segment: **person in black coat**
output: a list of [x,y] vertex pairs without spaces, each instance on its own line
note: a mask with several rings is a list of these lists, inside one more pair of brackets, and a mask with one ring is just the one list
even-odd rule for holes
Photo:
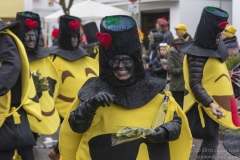
[[[1,20],[0,22],[0,78],[0,132],[0,160],[12,160],[14,155],[15,150],[21,148],[22,159],[25,160],[34,160],[34,157],[32,147],[36,144],[34,138],[30,129],[29,122],[27,116],[27,106],[34,108],[31,104],[34,102],[38,103],[38,98],[35,91],[34,97],[30,99],[30,91],[29,84],[27,81],[33,80],[30,77],[30,72],[26,53],[21,42],[15,34],[19,33],[21,26],[20,22],[13,22],[6,25]],[[40,111],[38,115],[39,121],[41,118]],[[25,101],[23,97],[27,97]],[[29,102],[26,105],[26,100]],[[22,154],[23,153],[29,153],[27,154]]]
[[160,43],[158,47],[157,48],[158,55],[155,57],[152,63],[152,70],[154,77],[163,78],[163,79],[167,79],[168,68],[167,65],[167,56],[170,48],[168,44],[167,46],[167,43]]
[[151,77],[153,76],[152,69],[152,63],[154,59],[158,54],[157,49],[158,45],[163,41],[163,34],[159,32],[150,32],[149,39],[150,39],[150,43],[151,45],[149,47],[149,51],[143,58],[145,61],[146,62],[148,63],[145,69],[146,69],[146,72],[147,76]]

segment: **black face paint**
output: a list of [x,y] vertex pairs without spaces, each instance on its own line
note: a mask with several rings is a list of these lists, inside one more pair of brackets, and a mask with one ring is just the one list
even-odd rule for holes
[[134,62],[132,58],[133,57],[131,57],[127,55],[119,55],[115,56],[111,61],[112,61],[112,66],[114,75],[119,79],[119,80],[124,81],[131,77],[132,73],[133,75],[134,67]]
[[34,31],[35,30],[32,30],[28,31],[26,34],[25,32],[24,41],[24,46],[27,48],[34,48],[36,44],[36,35]]
[[77,47],[78,43],[78,37],[79,36],[75,35],[71,37],[71,42],[73,47]]

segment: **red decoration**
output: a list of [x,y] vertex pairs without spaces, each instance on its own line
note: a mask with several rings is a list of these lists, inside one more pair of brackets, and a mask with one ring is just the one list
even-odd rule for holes
[[138,0],[128,0],[133,3],[137,1]]
[[164,17],[161,18],[164,20],[166,20],[166,18]]
[[103,33],[99,32],[96,34],[96,38],[97,37],[100,44],[107,49],[109,48],[112,41],[112,37],[107,33]]
[[79,20],[74,20],[76,21],[70,21],[69,23],[69,27],[73,29],[73,30],[77,30],[77,28],[78,28],[80,24]]
[[236,99],[233,97],[231,97],[230,100],[231,104],[231,108],[232,120],[233,124],[238,127],[240,126],[240,122],[238,112],[238,107],[236,103]]
[[25,22],[25,24],[29,30],[34,29],[37,27],[38,23],[37,22],[30,19],[26,19]]
[[59,37],[58,36],[59,31],[56,27],[52,32],[52,35],[55,39]]
[[220,22],[222,23],[218,24],[218,27],[221,29],[225,29],[226,25],[229,23],[227,22]]

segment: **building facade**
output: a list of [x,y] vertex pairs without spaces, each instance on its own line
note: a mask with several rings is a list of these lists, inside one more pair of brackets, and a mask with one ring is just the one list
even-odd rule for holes
[[[236,32],[237,37],[240,37],[240,21],[238,19],[238,15],[240,15],[239,7],[240,5],[240,0],[137,0],[138,6],[138,13],[132,15],[137,22],[138,26],[143,32],[145,36],[144,42],[147,42],[147,33],[150,28],[154,28],[155,26],[156,19],[160,17],[165,17],[169,22],[169,29],[173,34],[176,38],[174,27],[180,23],[185,23],[188,27],[188,33],[193,36],[199,21],[202,11],[205,6],[212,6],[216,7],[221,8],[229,13],[229,23],[235,26],[239,31]],[[43,29],[44,27],[44,17],[52,13],[61,9],[60,5],[56,3],[50,4],[55,1],[51,0],[16,0],[18,1],[10,0],[0,0],[2,2],[0,6],[0,16],[5,22],[9,20],[14,19],[17,11],[29,10],[35,12],[39,14],[42,20]],[[133,3],[129,0],[94,0],[94,1],[103,3],[108,4],[128,11],[128,7]],[[75,4],[80,2],[84,0],[74,0],[74,4]],[[81,18],[81,15],[78,16]]]
[[[137,0],[140,1],[139,12],[136,16],[137,16],[136,20],[138,20],[139,28],[141,28],[145,36],[144,41],[146,45],[147,41],[148,41],[146,36],[149,29],[155,27],[156,19],[160,17],[165,17],[169,22],[169,30],[174,34],[172,35],[176,38],[174,27],[178,25],[179,23],[183,23],[187,25],[188,29],[188,33],[194,37],[195,31],[199,22],[202,11],[204,7],[208,6],[212,6],[220,8],[228,12],[229,14],[229,18],[228,20],[229,24],[233,24],[233,5],[237,6],[235,3],[238,3],[238,7],[240,2],[239,0]],[[113,4],[113,5],[123,9],[128,9],[128,4],[131,2],[127,2],[117,3]],[[240,11],[235,6],[236,17]],[[240,34],[240,24],[238,28]],[[239,21],[236,23],[240,23]]]
[[[193,36],[195,32],[197,26],[200,19],[201,13],[205,6],[212,6],[216,7],[221,8],[229,13],[229,24],[237,25],[236,28],[240,28],[239,20],[238,22],[237,17],[239,12],[237,6],[240,6],[240,0],[138,0],[134,3],[138,4],[138,13],[132,15],[137,22],[138,26],[143,32],[145,36],[144,41],[145,45],[148,42],[147,35],[148,30],[155,27],[156,19],[160,17],[165,17],[169,22],[169,29],[173,34],[176,38],[174,27],[180,23],[185,23],[188,27],[188,33]],[[39,13],[43,17],[57,10],[61,9],[59,5],[55,3],[51,8],[46,1],[50,0],[35,0],[33,3],[33,9]],[[130,0],[93,0],[102,3],[111,5],[122,9],[127,10],[132,3]],[[74,3],[78,3],[84,0],[75,0]],[[237,31],[237,34],[240,38],[240,29],[239,30],[239,34]],[[232,18],[235,14],[234,19]],[[81,15],[78,16],[81,17]]]
[[4,22],[6,23],[10,21],[15,19],[16,15],[17,12],[27,10],[32,10],[32,0],[31,1],[27,0],[0,0],[0,17],[3,21]]

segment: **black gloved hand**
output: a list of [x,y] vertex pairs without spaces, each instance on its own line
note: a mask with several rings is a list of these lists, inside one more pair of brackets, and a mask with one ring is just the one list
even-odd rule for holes
[[154,143],[161,143],[165,141],[167,138],[168,140],[168,130],[162,127],[159,127],[154,130],[155,132],[151,134],[146,136],[146,138],[150,141]]
[[103,92],[99,92],[98,94],[94,96],[87,100],[86,101],[86,107],[88,107],[88,111],[96,111],[99,106],[105,107],[106,105],[109,106],[110,106],[110,102],[113,102],[114,98],[114,95],[108,94],[110,93]]
[[68,120],[70,125],[70,126],[74,132],[81,133],[85,132],[89,127],[90,126],[95,113],[99,106],[101,106],[105,107],[105,105],[110,106],[110,102],[113,102],[114,98],[114,96],[108,93],[104,92],[99,92],[98,94],[88,99],[83,102],[79,103],[76,109],[70,113],[70,116]]

